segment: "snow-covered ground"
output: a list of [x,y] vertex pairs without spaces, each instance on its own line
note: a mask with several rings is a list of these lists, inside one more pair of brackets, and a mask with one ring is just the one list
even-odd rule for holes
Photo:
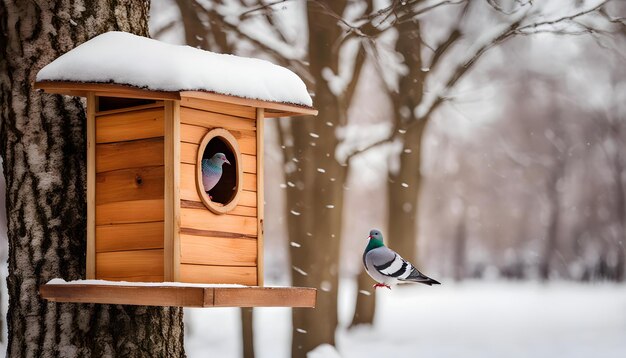
[[[412,286],[391,290],[379,290],[379,304],[374,326],[346,330],[352,315],[354,286],[351,281],[343,280],[341,290],[340,314],[341,326],[337,333],[337,352],[330,347],[320,347],[310,354],[310,358],[392,357],[474,357],[487,358],[516,357],[619,358],[626,357],[626,285],[604,284],[584,284],[561,282],[545,284],[530,282],[467,282],[459,284],[444,281],[444,285],[438,287]],[[210,356],[223,357],[240,357],[240,326],[238,309],[189,309],[184,313],[187,324],[186,350],[189,358]],[[282,308],[255,308],[255,341],[257,357],[264,358],[288,357],[290,353],[290,310]]]

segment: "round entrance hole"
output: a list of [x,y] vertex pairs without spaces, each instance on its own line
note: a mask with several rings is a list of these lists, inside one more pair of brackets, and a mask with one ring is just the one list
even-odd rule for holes
[[196,182],[199,195],[205,206],[214,213],[223,214],[235,208],[238,202],[242,187],[243,173],[241,155],[237,141],[231,133],[224,129],[218,128],[210,131],[205,135],[200,144],[196,163],[197,178]]

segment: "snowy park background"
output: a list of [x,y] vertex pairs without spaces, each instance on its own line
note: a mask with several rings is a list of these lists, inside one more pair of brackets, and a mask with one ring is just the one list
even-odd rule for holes
[[[557,28],[540,28],[492,47],[446,95],[442,105],[432,113],[417,153],[406,147],[401,136],[350,158],[343,200],[341,236],[338,289],[322,279],[317,287],[321,291],[337,290],[339,319],[335,346],[321,345],[308,353],[309,358],[388,357],[621,357],[626,356],[626,289],[625,280],[626,196],[626,30],[609,35],[589,30],[600,20],[584,18]],[[296,71],[306,64],[308,33],[305,1],[282,1],[250,16],[247,11],[255,6],[255,1],[152,1],[150,25],[152,38],[219,51],[219,39],[213,29],[220,28],[236,54],[281,62]],[[395,96],[408,69],[394,45],[404,34],[393,29],[373,39],[349,108],[345,108],[346,121],[334,131],[341,141],[332,154],[339,161],[394,132],[394,115],[424,114],[421,108],[398,107]],[[418,223],[413,240],[415,252],[400,254],[414,258],[420,270],[444,284],[435,287],[413,286],[377,291],[374,324],[353,325],[357,297],[370,297],[372,291],[357,286],[368,229],[390,230],[390,215],[411,212]],[[288,235],[290,215],[307,215],[287,206],[286,191],[299,185],[285,178],[301,164],[288,158],[279,131],[286,123],[273,118],[266,121],[265,184],[265,285],[290,285],[295,276],[310,274],[292,263],[290,252],[311,238]],[[453,28],[463,2],[423,1],[424,8],[441,3],[454,3],[421,16],[424,65],[419,69],[428,80],[423,95],[427,104],[440,92],[443,79],[476,48],[489,41],[518,15],[506,15],[526,1],[484,1],[470,10],[471,21],[460,25],[466,37],[432,74],[426,59],[433,57],[428,48],[445,41],[448,29]],[[240,309],[185,309],[185,346],[188,357],[242,357]],[[254,313],[254,341],[256,358],[291,357],[292,336],[310,334],[305,328],[292,326],[292,310],[284,308],[255,308]],[[347,41],[340,47],[336,72],[329,68],[324,79],[337,94],[348,88],[357,57],[354,43]],[[558,1],[533,1],[542,22],[599,6],[603,1]],[[1,352],[6,341],[6,223],[3,204],[0,208],[0,306],[2,313]],[[367,7],[384,8],[388,1],[349,1],[341,20],[354,25]],[[401,170],[401,155],[422,156],[412,180],[393,182],[394,175]],[[387,193],[393,185],[408,190],[419,186],[419,201],[392,201]],[[626,11],[624,2],[612,1],[606,6],[623,21]],[[326,163],[320,162],[315,175],[324,178]],[[0,179],[0,199],[4,202],[4,182]],[[316,140],[319,133],[305,133]],[[327,312],[317,311],[321,321]]]

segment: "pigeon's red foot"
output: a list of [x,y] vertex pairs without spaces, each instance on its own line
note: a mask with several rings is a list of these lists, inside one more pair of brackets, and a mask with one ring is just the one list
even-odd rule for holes
[[391,290],[391,287],[388,285],[380,283],[377,283],[373,285],[374,290],[375,289],[381,287],[386,287],[386,288]]

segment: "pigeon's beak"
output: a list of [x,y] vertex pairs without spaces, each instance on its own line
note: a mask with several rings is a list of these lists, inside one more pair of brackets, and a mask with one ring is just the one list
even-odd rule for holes
[[371,234],[369,237],[368,235],[368,240],[372,238]]
[[232,164],[226,159],[225,158],[224,162],[230,165]]

